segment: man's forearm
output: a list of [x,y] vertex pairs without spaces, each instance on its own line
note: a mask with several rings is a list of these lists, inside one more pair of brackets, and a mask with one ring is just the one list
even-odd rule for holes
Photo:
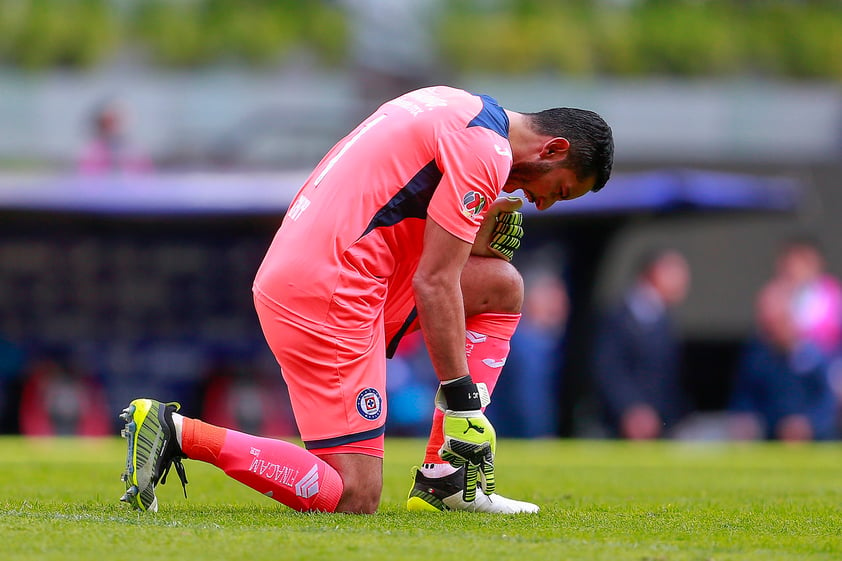
[[414,286],[419,321],[426,342],[430,358],[439,380],[444,381],[469,375],[465,353],[465,331],[464,308],[459,282],[453,283],[415,281]]

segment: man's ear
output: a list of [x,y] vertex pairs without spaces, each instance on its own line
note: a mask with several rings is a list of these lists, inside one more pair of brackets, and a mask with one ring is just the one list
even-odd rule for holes
[[541,152],[541,158],[545,160],[554,161],[563,161],[567,156],[570,147],[570,143],[566,138],[560,137],[556,137],[547,141],[544,145]]

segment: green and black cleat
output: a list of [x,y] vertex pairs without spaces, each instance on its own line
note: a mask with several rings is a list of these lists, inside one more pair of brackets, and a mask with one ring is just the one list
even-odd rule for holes
[[175,437],[175,431],[172,419],[172,413],[180,409],[179,403],[164,403],[149,399],[135,399],[121,412],[120,417],[126,424],[120,433],[127,441],[126,469],[121,478],[126,483],[126,491],[120,500],[129,503],[137,510],[157,512],[158,507],[155,488],[159,482],[165,484],[168,473],[173,464],[184,489],[185,498],[187,479],[181,459],[186,457],[181,450]]
[[[407,509],[411,511],[444,511],[455,510],[503,514],[512,514],[535,513],[539,512],[539,507],[531,503],[510,499],[494,493],[486,495],[480,490],[472,501],[464,501],[463,496],[463,490],[465,486],[465,467],[460,467],[456,472],[441,478],[433,478],[425,476],[420,469],[415,468],[414,482],[407,499]],[[483,483],[479,482],[480,488]]]

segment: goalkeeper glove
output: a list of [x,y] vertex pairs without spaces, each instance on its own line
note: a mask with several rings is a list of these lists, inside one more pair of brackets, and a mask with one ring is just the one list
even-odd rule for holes
[[485,416],[481,409],[490,403],[490,397],[485,383],[474,384],[468,375],[447,383],[442,383],[436,395],[436,407],[444,412],[443,427],[444,443],[439,453],[441,457],[455,467],[465,466],[465,484],[463,490],[463,500],[470,502],[475,501],[478,478],[481,474],[484,482],[483,491],[487,496],[495,491],[494,456],[496,449],[496,433],[490,422]]
[[515,251],[520,247],[523,234],[522,221],[522,214],[518,210],[524,202],[518,197],[506,197],[496,200],[490,207],[476,236],[472,254],[481,256],[496,257],[511,261]]
[[500,257],[510,261],[513,257],[515,251],[520,247],[523,234],[522,222],[523,216],[518,210],[511,212],[502,212],[497,217],[495,228],[489,245],[489,249]]

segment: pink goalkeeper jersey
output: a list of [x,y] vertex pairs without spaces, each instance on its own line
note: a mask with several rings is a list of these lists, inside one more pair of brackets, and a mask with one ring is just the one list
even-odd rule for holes
[[508,136],[509,122],[504,110],[493,99],[444,86],[414,91],[386,103],[335,146],[318,165],[294,199],[257,274],[254,287],[256,296],[322,331],[336,329],[348,335],[368,332],[380,315],[389,290],[408,290],[421,253],[425,220],[428,216],[451,234],[471,244],[485,211],[499,194],[509,174],[512,158]]

